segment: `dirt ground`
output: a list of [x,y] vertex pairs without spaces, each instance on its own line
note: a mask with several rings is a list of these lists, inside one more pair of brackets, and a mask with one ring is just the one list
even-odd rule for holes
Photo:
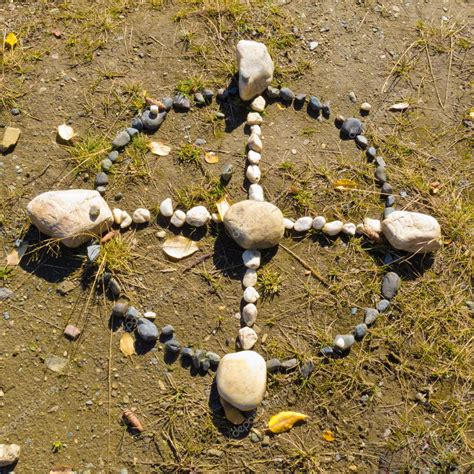
[[[15,292],[0,304],[0,442],[21,445],[21,455],[15,473],[42,473],[63,464],[79,472],[209,472],[469,472],[472,467],[472,218],[472,122],[465,120],[472,105],[472,5],[462,1],[333,1],[144,0],[40,1],[1,2],[0,18],[4,35],[13,31],[20,41],[13,50],[3,47],[0,89],[0,126],[20,127],[23,135],[13,152],[0,157],[0,239],[5,256],[13,250],[17,239],[28,239],[32,246],[18,267],[0,266],[0,284]],[[143,106],[144,91],[155,99],[174,94],[176,87],[226,87],[235,71],[235,44],[244,37],[266,42],[276,65],[274,84],[318,96],[331,104],[331,120],[317,121],[302,110],[271,103],[264,115],[263,185],[267,197],[291,217],[319,214],[357,223],[365,217],[380,218],[383,208],[373,176],[373,167],[353,142],[341,142],[333,121],[336,114],[359,117],[359,105],[367,100],[373,109],[363,120],[369,138],[385,157],[399,208],[428,213],[439,219],[443,232],[443,248],[432,257],[414,258],[360,238],[285,237],[283,245],[300,258],[296,259],[282,247],[264,255],[265,265],[259,270],[261,291],[269,296],[259,303],[257,351],[267,358],[298,358],[299,367],[311,359],[316,367],[307,380],[296,371],[268,376],[267,392],[249,436],[235,438],[215,403],[214,374],[195,374],[178,362],[165,361],[163,346],[126,358],[118,349],[123,330],[110,324],[112,303],[100,291],[84,247],[73,250],[34,242],[38,234],[30,228],[25,208],[29,200],[43,191],[72,188],[93,189],[94,176],[114,137]],[[167,261],[156,233],[167,225],[155,217],[149,226],[124,232],[116,273],[131,304],[143,311],[156,311],[158,327],[171,323],[181,344],[225,354],[234,351],[243,271],[239,249],[214,225],[202,236],[200,252],[178,263]],[[223,165],[231,162],[236,170],[226,192],[233,203],[246,197],[243,181],[246,136],[242,122],[249,105],[234,99],[182,114],[171,112],[155,138],[172,146],[171,155],[159,158],[147,152],[145,138],[133,145],[114,167],[105,197],[111,206],[132,211],[141,205],[155,212],[161,200],[169,196],[182,203],[205,202],[210,208],[222,192],[215,184]],[[389,269],[399,270],[404,282],[390,310],[345,359],[327,360],[318,355],[321,349],[362,321],[364,308],[378,302],[382,275]],[[283,409],[309,414],[309,421],[262,444],[269,418]],[[198,138],[205,138],[204,150],[218,152],[219,164],[180,162],[178,152]],[[70,123],[79,135],[73,148],[56,144],[56,128],[61,123]],[[145,427],[142,434],[131,433],[120,421],[125,408],[134,410]],[[63,375],[48,370],[44,360],[52,354],[69,360]],[[64,338],[62,330],[70,322],[83,331],[75,343]],[[355,180],[357,188],[343,192],[333,189],[337,179]],[[411,109],[402,114],[387,111],[390,104],[408,101]],[[326,288],[303,265],[315,268],[329,284]],[[72,288],[64,296],[57,291],[68,282]],[[335,439],[328,442],[322,434],[329,429]],[[202,255],[213,256],[190,268]],[[226,120],[215,118],[218,110],[226,114]],[[352,90],[358,98],[355,104],[348,97]],[[310,41],[320,43],[311,51]]]

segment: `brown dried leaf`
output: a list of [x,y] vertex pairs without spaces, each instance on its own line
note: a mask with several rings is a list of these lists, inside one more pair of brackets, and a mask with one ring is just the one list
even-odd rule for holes
[[175,260],[180,260],[193,254],[200,249],[199,248],[196,242],[190,239],[180,235],[166,239],[163,245],[163,250],[166,255],[171,258]]
[[211,164],[215,164],[219,162],[219,157],[217,154],[217,153],[210,151],[211,152],[206,152],[204,158],[207,163]]
[[120,340],[120,349],[123,354],[127,356],[131,356],[135,354],[135,341],[133,337],[130,333],[126,332],[122,335],[122,336]]
[[160,156],[168,156],[171,150],[171,147],[161,142],[150,142],[148,146],[152,154],[154,154]]
[[410,106],[411,105],[407,102],[399,102],[401,103],[397,103],[390,106],[389,110],[392,111],[399,111],[399,112],[407,110]]
[[225,196],[217,202],[216,205],[220,221],[223,221],[224,217],[225,214],[230,207],[230,204],[227,199],[227,196]]

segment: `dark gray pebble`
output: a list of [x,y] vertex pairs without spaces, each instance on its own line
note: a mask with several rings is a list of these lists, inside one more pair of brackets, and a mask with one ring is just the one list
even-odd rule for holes
[[124,316],[125,319],[134,321],[138,320],[139,317],[140,319],[141,313],[134,307],[132,306],[128,308]]
[[309,100],[308,107],[309,110],[313,112],[318,113],[321,111],[323,106],[322,105],[321,101],[315,96],[311,96]]
[[300,374],[302,378],[306,379],[309,378],[309,377],[314,370],[315,366],[313,362],[311,361],[306,361],[303,365],[300,370]]
[[386,167],[386,163],[382,156],[376,156],[375,159],[375,165],[378,166]]
[[208,104],[212,102],[212,99],[214,95],[214,91],[213,91],[210,89],[207,88],[202,91],[202,95],[203,94],[205,100]]
[[130,136],[132,138],[140,133],[141,132],[137,129],[132,127],[130,127],[126,129],[126,131]]
[[166,111],[170,111],[173,106],[173,99],[170,97],[165,97],[161,99],[161,103],[163,104],[165,112]]
[[174,333],[174,329],[172,325],[165,325],[161,330],[161,336],[165,337],[163,338],[168,338],[173,336]]
[[279,98],[280,94],[280,90],[277,88],[270,86],[268,86],[267,91],[267,97],[271,99],[275,99]]
[[116,150],[112,150],[108,155],[108,159],[113,163],[117,160],[119,156],[119,152]]
[[386,299],[383,299],[379,301],[376,306],[378,311],[381,312],[385,311],[389,306],[391,302]]
[[201,362],[201,361],[205,356],[205,351],[198,349],[197,349],[192,357],[192,361],[193,367],[197,370],[199,370]]
[[394,207],[386,207],[384,210],[384,218],[386,218],[391,214],[396,211]]
[[192,348],[186,347],[181,349],[181,357],[186,358],[192,358],[194,354],[194,350]]
[[100,248],[101,246],[97,244],[92,244],[94,245],[89,245],[87,248],[87,256],[90,263],[94,262],[99,256],[100,252]]
[[368,144],[368,139],[363,135],[357,135],[355,139],[356,144],[362,149],[363,149],[367,148]]
[[297,367],[298,363],[298,360],[295,358],[291,358],[293,359],[288,359],[281,362],[281,369],[284,370],[288,371],[293,370]]
[[101,162],[102,171],[107,172],[112,168],[113,164],[113,163],[110,159],[106,158]]
[[172,353],[176,353],[180,352],[181,348],[181,346],[179,342],[175,339],[173,338],[171,339],[166,341],[164,344],[166,350]]
[[191,102],[188,98],[181,94],[177,94],[174,98],[173,101],[173,105],[174,109],[180,110],[182,111],[186,111],[190,110],[191,106]]
[[137,324],[137,332],[140,338],[147,342],[155,342],[158,338],[158,329],[154,323],[149,320],[145,318],[139,318]]
[[355,118],[349,118],[344,121],[340,130],[342,136],[347,139],[355,139],[356,136],[362,134],[363,130],[361,121]]
[[227,164],[225,165],[224,166],[221,174],[221,178],[223,182],[228,183],[232,177],[234,169],[232,164]]
[[377,152],[375,147],[369,147],[366,152],[367,158],[372,161],[373,160],[375,159],[376,155]]
[[13,116],[16,116],[20,115],[20,110],[17,108],[12,108],[11,111],[10,111]]
[[130,135],[124,130],[118,133],[112,142],[112,147],[115,149],[120,149],[125,147],[130,141]]
[[377,309],[373,308],[366,308],[365,310],[365,314],[364,323],[368,326],[372,325],[376,320],[379,316],[379,313]]
[[99,172],[96,176],[95,181],[95,185],[98,186],[105,186],[108,184],[109,180],[107,174],[103,172]]
[[143,112],[142,117],[143,126],[145,131],[152,133],[156,132],[164,121],[166,117],[167,113],[166,111],[160,112],[156,114],[148,109]]
[[228,99],[229,93],[227,89],[221,88],[217,90],[217,94],[216,97],[218,101],[224,101]]
[[267,370],[269,373],[273,373],[277,372],[280,368],[281,366],[281,362],[279,359],[275,358],[271,359],[266,361],[266,366]]
[[331,357],[334,355],[334,351],[332,347],[326,346],[321,349],[321,354],[326,357]]
[[324,118],[329,119],[331,112],[330,106],[329,103],[324,103],[322,106],[322,113],[324,117]]
[[389,272],[383,277],[382,287],[382,291],[381,289],[382,294],[385,299],[390,300],[396,295],[401,284],[401,280],[398,274],[394,272]]
[[339,115],[335,117],[334,123],[335,127],[339,129],[341,128],[343,123],[345,120],[345,118],[341,115]]
[[128,304],[123,302],[118,302],[113,306],[112,311],[112,312],[115,316],[124,317],[127,312],[128,308]]
[[111,278],[108,283],[107,285],[107,289],[112,297],[116,299],[120,296],[121,292],[121,287],[119,283],[115,278]]
[[368,330],[368,328],[366,324],[363,323],[356,326],[355,326],[353,334],[354,334],[354,338],[358,341],[361,341],[366,334]]
[[387,182],[385,182],[382,186],[381,191],[382,195],[390,195],[393,193],[393,189],[392,185]]
[[286,87],[280,89],[280,97],[282,101],[287,102],[292,102],[295,96],[293,91],[290,89]]
[[131,122],[131,127],[141,132],[142,130],[143,132],[143,123],[140,117],[134,117]]
[[204,105],[206,102],[204,95],[200,92],[196,92],[194,95],[194,99],[196,103],[200,105]]
[[205,357],[201,360],[200,365],[200,369],[205,372],[208,372],[210,368],[211,365],[209,359],[206,358],[208,357]]
[[377,181],[381,184],[385,183],[387,180],[386,168],[382,166],[377,166],[377,167],[375,170],[375,177]]
[[393,195],[389,195],[388,197],[387,195],[386,201],[385,203],[386,207],[393,207],[395,203],[395,197]]
[[219,365],[221,357],[217,354],[213,352],[206,352],[206,359],[209,360],[211,367],[217,368],[218,364]]

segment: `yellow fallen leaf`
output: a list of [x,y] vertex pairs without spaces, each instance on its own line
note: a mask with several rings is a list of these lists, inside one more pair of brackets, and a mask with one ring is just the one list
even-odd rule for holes
[[347,188],[352,189],[350,188],[355,188],[357,184],[353,181],[349,179],[342,179],[335,181],[333,184],[335,189],[342,189]]
[[150,142],[148,145],[149,150],[150,149],[151,153],[160,156],[168,156],[171,150],[171,147],[161,142]]
[[18,42],[18,40],[15,34],[11,32],[6,36],[5,41],[5,45],[12,49],[15,47]]
[[331,430],[325,430],[322,435],[323,439],[328,442],[333,442],[335,439],[335,437]]
[[179,235],[166,239],[163,245],[163,250],[165,254],[169,257],[174,260],[180,260],[191,255],[199,250],[198,244],[194,241],[188,238],[181,235]]
[[225,197],[219,200],[216,204],[217,209],[219,218],[221,222],[223,221],[224,217],[225,214],[230,207],[230,205],[228,201],[226,195]]
[[305,420],[309,417],[304,414],[297,412],[287,411],[283,411],[271,417],[268,423],[269,430],[273,433],[282,433],[291,429],[295,423]]
[[278,109],[281,110],[285,110],[286,108],[286,107],[278,103],[276,104]]
[[130,356],[136,353],[135,350],[135,342],[133,337],[130,333],[126,332],[122,335],[122,336],[120,340],[120,349],[123,354],[127,356]]
[[210,151],[212,152],[206,152],[204,158],[206,162],[210,164],[214,164],[219,162],[219,157],[217,154],[217,153]]

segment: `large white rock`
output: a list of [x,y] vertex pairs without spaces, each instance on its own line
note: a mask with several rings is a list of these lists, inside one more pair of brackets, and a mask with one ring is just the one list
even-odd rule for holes
[[241,352],[226,354],[221,360],[219,364],[216,376],[218,393],[222,398],[233,406],[243,411],[249,411],[254,409],[262,402],[266,388],[266,367],[265,360],[257,353],[253,351],[241,351]]
[[63,244],[69,247],[77,247],[105,231],[112,225],[114,220],[110,208],[97,191],[76,189],[76,190],[53,191],[42,193],[29,202],[27,210],[33,224],[43,233],[51,237],[60,239]]
[[242,100],[250,100],[264,91],[271,82],[273,78],[274,65],[266,46],[262,43],[249,40],[240,40],[237,45],[237,58],[239,74],[239,93]]
[[421,213],[405,211],[395,211],[382,221],[382,231],[385,237],[394,248],[412,253],[426,253],[435,251],[440,248],[441,234],[441,229],[439,223],[434,217]]
[[13,444],[0,444],[0,468],[2,467],[9,466],[18,461],[20,453],[20,446]]

